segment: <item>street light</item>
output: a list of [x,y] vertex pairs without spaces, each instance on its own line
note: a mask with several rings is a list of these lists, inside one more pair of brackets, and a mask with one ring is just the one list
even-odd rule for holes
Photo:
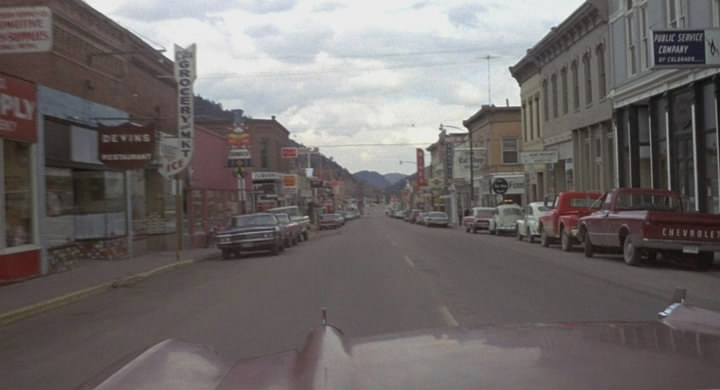
[[[473,207],[474,203],[474,183],[473,152],[473,146],[471,130],[467,129],[468,131],[469,139],[470,163],[470,206]],[[460,130],[466,130],[459,127],[448,125],[443,125],[442,122],[439,126],[439,130],[443,132],[445,128],[452,128]]]

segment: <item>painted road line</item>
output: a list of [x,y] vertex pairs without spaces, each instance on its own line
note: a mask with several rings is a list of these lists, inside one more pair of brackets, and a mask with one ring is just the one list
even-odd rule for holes
[[449,310],[445,305],[438,307],[439,312],[448,326],[453,327],[458,327],[459,325]]
[[405,261],[407,262],[410,267],[415,268],[416,268],[416,266],[414,262],[406,255],[407,256],[404,256]]

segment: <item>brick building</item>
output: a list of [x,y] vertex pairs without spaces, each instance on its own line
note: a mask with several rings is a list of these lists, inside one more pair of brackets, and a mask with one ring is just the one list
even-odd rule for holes
[[[155,125],[156,132],[176,133],[176,87],[173,78],[173,63],[139,38],[80,0],[4,0],[2,7],[48,6],[52,14],[52,49],[47,52],[0,54],[0,70],[5,77],[26,80],[34,84],[37,105],[36,142],[21,144],[0,140],[7,151],[6,157],[14,160],[13,165],[5,164],[0,176],[22,171],[30,173],[27,183],[19,182],[15,201],[27,206],[26,216],[7,216],[4,238],[0,243],[0,280],[17,279],[67,269],[78,258],[109,259],[122,258],[153,249],[166,249],[171,245],[175,224],[174,206],[169,182],[157,173],[156,167],[130,171],[111,170],[98,160],[98,125],[116,125],[128,122]],[[37,255],[22,255],[24,248]],[[8,241],[23,242],[18,247]],[[2,209],[14,207],[7,203]]]

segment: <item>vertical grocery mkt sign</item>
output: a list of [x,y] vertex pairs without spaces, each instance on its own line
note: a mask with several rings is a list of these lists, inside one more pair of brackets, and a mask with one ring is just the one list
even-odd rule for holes
[[196,78],[196,45],[193,44],[184,49],[175,44],[175,57],[174,70],[175,76],[178,86],[178,127],[177,147],[175,155],[166,154],[161,168],[161,172],[165,177],[169,177],[178,174],[188,167],[193,154],[194,134],[194,96],[193,85]]
[[0,7],[0,54],[21,53],[47,52],[51,50],[53,41],[52,30],[52,13],[49,7]]
[[424,159],[424,152],[422,148],[417,148],[416,150],[417,178],[416,182],[418,187],[421,187],[427,185],[425,174]]

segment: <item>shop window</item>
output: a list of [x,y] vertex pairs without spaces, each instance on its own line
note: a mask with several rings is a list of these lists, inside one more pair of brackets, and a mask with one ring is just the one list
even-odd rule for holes
[[31,171],[31,150],[29,144],[6,140],[2,142],[3,149],[4,197],[4,211],[5,247],[14,247],[26,245],[33,243],[33,230],[32,221],[33,217],[32,200],[32,175],[27,174]]
[[72,170],[68,168],[61,168],[45,167],[46,189],[46,202],[45,239],[50,247],[54,247],[70,243],[75,240],[74,211],[74,196],[72,174]]
[[133,232],[136,234],[142,234],[146,233],[146,229],[145,224],[148,213],[147,212],[146,185],[145,172],[142,170],[136,170],[130,172],[131,188],[131,212],[133,223]]
[[714,93],[715,89],[713,84],[709,83],[703,87],[703,99],[704,103],[703,110],[704,114],[705,140],[704,144],[705,174],[704,187],[707,197],[707,211],[716,214],[720,214],[720,210],[719,181],[718,164],[717,160],[718,156],[717,131],[717,126],[715,122],[715,100]]
[[70,126],[55,121],[45,120],[44,125],[45,153],[46,160],[65,161],[70,161]]
[[123,172],[82,170],[73,170],[73,188],[76,208],[75,218],[76,238],[81,239],[102,238],[126,235],[125,210],[125,184]]

